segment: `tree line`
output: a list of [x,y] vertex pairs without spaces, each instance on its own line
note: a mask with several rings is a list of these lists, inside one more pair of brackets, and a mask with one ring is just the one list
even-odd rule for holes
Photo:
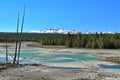
[[[76,48],[93,48],[94,50],[94,48],[98,49],[96,48],[101,49],[116,49],[120,48],[120,35],[119,33],[113,34],[101,34],[103,33],[97,34],[99,33],[93,34],[68,34],[70,33],[66,34],[50,34],[34,33],[23,33],[21,39],[21,41],[32,41],[39,42],[43,45],[62,45],[67,47]],[[20,33],[16,34],[17,33],[0,33],[0,42],[5,42],[6,37],[6,35],[8,39],[6,40],[9,42],[15,42]]]
[[101,34],[103,33],[99,34],[98,33],[94,34],[82,34],[72,35],[68,34],[66,38],[66,46],[68,47],[83,48],[91,48],[96,49],[94,48],[98,49],[96,48],[101,49],[116,49],[120,48],[120,34]]

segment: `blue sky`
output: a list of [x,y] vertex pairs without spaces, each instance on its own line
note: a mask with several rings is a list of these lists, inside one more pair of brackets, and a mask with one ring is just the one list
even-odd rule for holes
[[7,32],[5,31],[11,32],[15,32],[16,30],[16,23],[18,12],[19,10],[20,14],[20,18],[22,18],[23,9],[24,7],[24,3],[26,6],[26,12],[24,28],[24,32],[27,32],[33,30],[37,30],[46,29],[50,27],[58,27],[63,29],[76,30],[84,31],[87,30],[96,32],[97,31],[115,31],[120,32],[120,0],[0,0],[0,32]]

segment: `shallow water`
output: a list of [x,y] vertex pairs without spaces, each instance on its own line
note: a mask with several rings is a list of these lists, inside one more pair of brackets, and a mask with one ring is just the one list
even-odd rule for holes
[[[97,60],[101,58],[97,57],[89,56],[89,54],[85,52],[85,54],[83,53],[78,54],[64,53],[58,53],[46,54],[50,52],[49,51],[41,50],[21,50],[20,58],[21,57],[20,59],[20,63],[32,63],[47,62],[59,62],[59,63],[63,62],[61,63],[66,62],[73,62],[83,60]],[[0,61],[4,61],[5,59],[5,57],[1,57],[0,60]],[[14,50],[10,50],[12,56],[14,55],[13,52],[14,54]],[[2,51],[1,53],[0,51],[0,54],[4,54],[6,53]]]
[[[102,58],[90,55],[93,53],[91,53],[85,52],[73,54],[71,53],[55,53],[49,50],[39,49],[40,50],[35,49],[37,50],[21,50],[20,59],[20,63],[22,64],[26,63],[27,64],[35,64],[39,63],[43,62],[41,63],[47,63],[45,62],[49,63],[53,63],[54,62],[59,63],[63,63],[74,62],[84,60],[84,61],[87,60],[98,60],[102,59]],[[114,65],[100,64],[99,66],[106,69],[120,69],[120,65]],[[0,56],[1,54],[0,58],[0,62],[5,62],[6,60],[5,54],[5,50],[0,50]],[[66,70],[79,70],[80,68],[64,67],[54,67],[54,68]],[[11,55],[12,56],[14,56],[14,50],[10,50],[11,56],[10,56],[9,56],[8,60],[9,58],[9,62],[12,62],[13,59],[12,59]]]
[[104,64],[100,64],[100,67],[107,69],[120,69],[120,65],[110,65]]

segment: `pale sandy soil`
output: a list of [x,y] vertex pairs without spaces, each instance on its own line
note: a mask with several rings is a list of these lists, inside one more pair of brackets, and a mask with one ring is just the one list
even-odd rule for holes
[[[14,68],[9,68],[6,70],[2,70],[4,71],[0,72],[0,80],[80,80],[84,79],[89,80],[120,80],[120,69],[106,69],[99,67],[99,64],[105,64],[112,65],[116,65],[116,63],[112,63],[112,62],[93,60],[95,61],[82,61],[78,62],[62,63],[40,63],[43,65],[35,66],[26,66]],[[110,56],[116,57],[120,56],[120,49],[111,49],[113,50],[105,49],[77,49],[63,48],[65,47],[59,48],[47,48],[49,47],[43,48],[42,46],[42,48],[37,45],[36,47],[35,44],[37,43],[23,42],[22,47],[22,49],[40,49],[45,50],[45,54],[48,50],[49,53],[47,54],[62,53],[67,53],[76,54],[84,52],[88,52],[93,53],[93,56],[99,56],[104,58],[105,57],[112,57]],[[53,68],[50,67],[66,67],[83,68],[79,70],[64,70]],[[9,48],[13,49],[15,46],[15,44],[8,43],[10,44]],[[3,43],[1,43],[0,49],[2,49],[4,48]],[[31,46],[26,46],[30,44],[31,44]],[[99,68],[97,71],[96,68]],[[32,45],[33,43],[34,45],[33,47]]]

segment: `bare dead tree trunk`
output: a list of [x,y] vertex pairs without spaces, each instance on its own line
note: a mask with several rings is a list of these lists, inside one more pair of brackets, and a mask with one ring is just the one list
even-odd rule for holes
[[17,32],[15,33],[17,33],[16,37],[16,41],[15,52],[13,63],[14,65],[16,63],[17,53],[18,40],[18,35],[19,23],[19,13],[18,11],[18,15],[17,26]]
[[17,64],[19,64],[19,59],[21,47],[21,43],[22,39],[21,40],[22,36],[22,35],[24,24],[25,12],[25,6],[24,9],[22,21],[21,30],[19,37],[19,44],[18,53]]
[[6,37],[6,66],[8,63],[8,51],[7,40],[7,35]]

